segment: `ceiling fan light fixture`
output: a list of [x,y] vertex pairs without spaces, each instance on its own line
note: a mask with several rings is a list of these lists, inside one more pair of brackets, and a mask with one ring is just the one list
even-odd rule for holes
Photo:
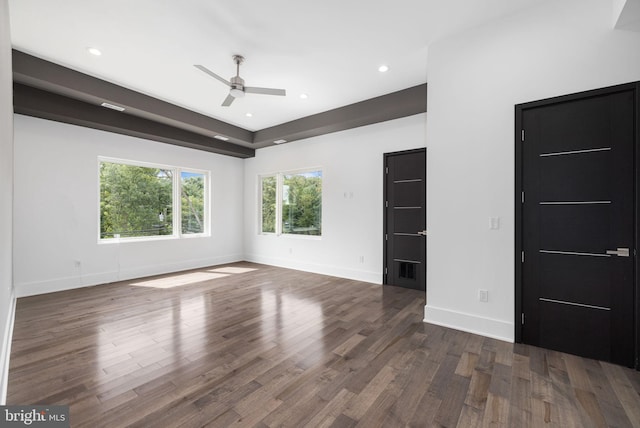
[[244,97],[245,93],[242,89],[236,88],[231,88],[230,90],[230,94],[235,98],[240,98]]

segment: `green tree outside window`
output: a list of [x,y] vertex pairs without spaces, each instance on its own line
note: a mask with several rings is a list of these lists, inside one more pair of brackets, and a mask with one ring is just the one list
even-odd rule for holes
[[[174,186],[179,186],[180,202],[177,207],[180,215],[175,221],[180,220],[180,234],[196,234],[205,232],[205,174],[166,168],[140,166],[114,162],[101,161],[99,174],[100,184],[100,239],[107,240],[117,238],[126,238],[174,235]],[[173,178],[179,173],[180,180],[176,182]]]
[[262,210],[261,225],[263,233],[276,233],[276,192],[277,180],[275,176],[271,176],[269,177],[263,177],[261,181],[262,201]]
[[[271,176],[260,177],[261,213],[261,233],[275,233],[318,236],[322,236],[322,170],[309,171],[292,173],[282,173]],[[279,189],[279,201],[277,194]]]

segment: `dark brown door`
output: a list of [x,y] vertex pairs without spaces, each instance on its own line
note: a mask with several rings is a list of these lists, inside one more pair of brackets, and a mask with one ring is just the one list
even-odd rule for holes
[[522,146],[522,239],[522,341],[529,344],[629,366],[634,364],[634,269],[635,264],[634,119],[635,93],[633,89],[598,92],[582,97],[561,99],[547,104],[526,106],[521,110]]
[[385,266],[384,283],[387,284],[422,290],[426,290],[426,153],[426,149],[420,149],[403,152],[385,154],[385,229],[384,233],[385,245]]

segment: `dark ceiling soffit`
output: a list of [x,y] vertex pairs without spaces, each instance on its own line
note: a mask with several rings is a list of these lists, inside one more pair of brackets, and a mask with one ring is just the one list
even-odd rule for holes
[[143,94],[33,56],[14,49],[12,53],[13,69],[13,81],[76,99],[99,106],[104,102],[124,107],[127,114],[137,116],[189,131],[212,137],[216,135],[222,135],[228,137],[230,142],[251,144],[253,140],[253,132]]
[[128,115],[67,97],[31,87],[18,83],[14,83],[14,109],[15,113],[77,125],[146,139],[240,158],[247,158],[255,156],[255,150],[219,140],[196,133],[132,115]]
[[[64,67],[13,49],[13,74],[14,82],[59,96],[60,105],[49,103],[47,108],[25,101],[23,106],[16,106],[16,112],[123,134],[137,136],[193,148],[240,157],[252,157],[255,149],[273,145],[276,140],[284,139],[289,142],[426,112],[427,83],[417,86],[253,132],[140,93]],[[84,109],[78,109],[78,118],[69,112],[60,111],[61,105],[77,106],[74,100],[81,102],[85,109],[91,110],[91,118],[83,118]],[[111,111],[99,106],[103,101],[126,108],[125,113]],[[216,134],[228,137],[229,141],[211,140]],[[100,123],[101,118],[105,118],[106,122]],[[40,99],[44,94],[37,94]]]
[[272,144],[274,140],[283,139],[289,142],[386,121],[409,116],[426,112],[427,108],[427,83],[339,108],[299,119],[269,128],[257,131],[254,137],[254,144],[256,148],[264,147]]

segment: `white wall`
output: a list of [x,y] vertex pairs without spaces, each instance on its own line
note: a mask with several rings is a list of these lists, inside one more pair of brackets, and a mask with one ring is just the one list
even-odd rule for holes
[[[413,116],[258,150],[255,158],[245,160],[244,222],[245,232],[245,256],[247,260],[279,266],[377,283],[382,283],[383,251],[383,153],[425,147],[425,113]],[[299,237],[264,235],[259,234],[258,175],[298,169],[308,167],[323,167],[323,188],[322,239]]]
[[13,289],[12,270],[12,215],[13,193],[13,120],[11,47],[8,4],[6,0],[0,0],[0,405],[6,403],[6,393],[11,336],[15,307],[15,297]]
[[[427,161],[428,237],[427,303],[424,320],[511,341],[514,334],[514,104],[617,84],[640,80],[640,33],[612,30],[612,2],[603,0],[564,0],[548,2],[525,12],[430,45],[428,63],[428,103],[429,125],[426,130],[429,149]],[[489,219],[492,215],[501,217],[501,229],[489,231]],[[489,290],[489,303],[479,303],[477,295],[480,288]]]
[[[101,131],[19,115],[15,115],[14,281],[17,295],[22,296],[42,293],[234,261],[242,260],[242,224],[243,160]],[[98,156],[105,156],[207,170],[211,171],[212,195],[212,236],[207,238],[178,239],[157,241],[98,244]],[[75,260],[80,261],[80,268],[75,267]]]
[[618,29],[640,31],[640,0],[612,0],[613,8],[613,26]]

